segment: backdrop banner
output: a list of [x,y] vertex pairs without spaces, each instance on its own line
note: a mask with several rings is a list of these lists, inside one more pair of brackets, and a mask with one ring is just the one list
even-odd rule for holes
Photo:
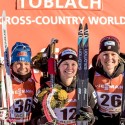
[[[33,56],[40,51],[46,48],[52,38],[57,38],[59,41],[57,45],[56,44],[57,49],[57,53],[61,48],[69,46],[75,48],[77,51],[78,28],[80,23],[84,24],[86,23],[88,24],[90,37],[89,40],[90,45],[89,60],[89,64],[91,64],[92,57],[99,52],[99,44],[101,38],[108,35],[112,35],[118,38],[120,42],[121,52],[125,52],[124,46],[125,46],[125,9],[125,0],[112,0],[114,1],[108,0],[8,0],[0,0],[0,12],[2,16],[2,10],[5,10],[7,17],[6,16],[8,33],[9,48],[9,52],[13,44],[18,41],[24,42],[28,43],[31,47]],[[0,45],[2,45],[2,34],[0,38]],[[2,21],[1,16],[0,17],[0,28]],[[0,35],[2,33],[0,29]]]

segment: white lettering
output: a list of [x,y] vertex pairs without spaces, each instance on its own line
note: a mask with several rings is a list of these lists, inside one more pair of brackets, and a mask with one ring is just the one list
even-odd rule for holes
[[88,68],[88,49],[84,49],[84,70],[87,70]]
[[26,0],[20,0],[20,3],[18,8],[23,9],[27,9],[28,6],[28,8],[37,9],[54,9],[52,8],[57,9],[71,9],[69,8],[76,9],[97,9],[95,10],[99,9],[100,10],[102,6],[102,0],[88,0],[86,3],[86,0],[63,0],[63,2],[60,0],[36,0],[34,3],[33,0],[29,0],[25,1]]
[[67,0],[67,3],[65,4],[65,8],[68,8],[68,6],[72,6],[73,8],[77,8],[75,1],[73,0],[69,1],[71,0]]
[[97,17],[92,16],[91,18],[89,15],[88,19],[90,23],[90,24],[94,24],[99,25],[97,24],[106,25],[112,25],[110,24],[116,25],[123,24],[121,25],[125,24],[125,17],[122,16],[118,18],[119,17],[115,17],[107,16],[109,17],[104,16],[100,17],[96,16]]
[[[92,25],[99,25],[97,24],[106,25],[125,25],[125,16],[116,17],[108,16],[109,17],[103,16],[102,17],[94,16],[83,17],[77,16],[39,16],[35,17],[27,16],[13,16],[11,17],[7,16],[6,18],[7,24],[12,25],[12,24],[15,25],[29,25],[33,23],[39,25],[44,25],[42,24],[46,25],[50,24],[54,25],[59,24],[76,24],[83,23],[86,18],[88,18],[89,23]],[[2,24],[2,20],[0,16],[0,25]]]
[[60,5],[59,1],[60,0],[56,1],[56,8],[59,8],[60,9],[65,7],[62,5]]
[[45,2],[44,0],[44,4],[45,8],[52,8],[54,6],[54,2],[53,4],[52,0],[46,0]]
[[33,8],[39,8],[41,6],[42,2],[42,0],[38,0],[38,4],[37,5],[33,5],[33,0],[29,0],[29,5]]
[[87,5],[83,5],[82,1],[83,2],[82,0],[79,0],[79,6],[83,9],[88,9],[88,6]]
[[94,9],[94,5],[95,5],[99,6],[96,8],[101,9],[101,0],[91,0],[90,3],[91,3],[90,6],[91,9]]
[[20,88],[19,89],[14,91],[14,93],[20,96],[23,94],[29,93],[33,93],[33,91],[31,90],[24,90]]
[[78,69],[81,70],[82,70],[83,61],[82,58],[83,60],[82,55],[82,51],[84,51],[80,48],[78,52]]
[[21,8],[24,8],[25,6],[24,0],[19,1],[21,2]]
[[99,84],[94,86],[97,88],[103,88],[104,90],[115,89],[123,89],[123,86],[113,85],[103,84]]

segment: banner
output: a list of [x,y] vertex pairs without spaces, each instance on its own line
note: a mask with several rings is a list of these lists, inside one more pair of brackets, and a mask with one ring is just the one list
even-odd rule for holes
[[[90,51],[89,62],[91,65],[91,60],[94,55],[99,52],[99,44],[101,38],[108,35],[112,35],[118,38],[120,42],[121,51],[125,53],[125,48],[124,50],[125,42],[125,15],[125,0],[112,0],[114,1],[108,0],[8,0],[2,0],[0,3],[0,12],[2,15],[2,11],[5,10],[7,15],[8,32],[9,48],[9,52],[13,44],[18,41],[25,42],[31,46],[32,50],[32,57],[38,52],[47,47],[48,43],[50,43],[51,38],[57,38],[59,41],[57,45],[57,53],[61,48],[69,46],[77,49],[78,29],[79,23],[83,24],[88,23],[89,30],[90,36],[89,40],[90,46]],[[2,35],[0,38],[0,46],[2,43]],[[0,28],[2,21],[0,15]],[[0,32],[1,35],[1,29]]]

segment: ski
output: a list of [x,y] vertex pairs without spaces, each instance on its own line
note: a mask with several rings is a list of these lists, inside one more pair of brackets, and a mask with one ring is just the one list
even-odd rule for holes
[[[1,47],[0,49],[0,109],[2,109],[2,101],[3,103],[2,96],[2,89],[3,77],[3,67],[2,60],[1,51]],[[1,114],[1,113],[0,112],[0,114]]]
[[121,108],[121,112],[119,125],[125,125],[125,73],[124,71],[123,84],[123,88],[122,97],[122,101],[121,106],[122,104]]
[[4,78],[4,72],[3,67],[4,69],[3,64],[4,66],[3,61],[3,60],[1,52],[1,47],[0,50],[0,124],[3,125],[4,125],[4,121],[6,117],[7,111],[6,95],[5,85]]
[[6,91],[7,93],[7,98],[6,102],[7,100],[7,105],[9,113],[9,118],[13,118],[14,116],[14,111],[12,109],[14,108],[10,108],[13,106],[13,94],[12,83],[11,78],[10,65],[9,52],[8,41],[7,28],[6,13],[7,12],[3,11],[2,16],[2,37],[3,43],[4,57],[5,74]]
[[[79,25],[78,36],[78,74],[77,79],[78,77],[77,82],[77,112],[76,112],[78,116],[79,114],[79,109],[82,107],[87,107],[88,105],[88,59],[89,51],[88,53],[89,49],[88,40],[89,36],[88,31],[88,26],[89,25],[85,24],[84,29],[84,34],[83,32],[83,28],[82,24]],[[79,119],[76,121],[77,125],[88,125],[88,121],[83,120],[85,121],[81,120],[83,119]]]

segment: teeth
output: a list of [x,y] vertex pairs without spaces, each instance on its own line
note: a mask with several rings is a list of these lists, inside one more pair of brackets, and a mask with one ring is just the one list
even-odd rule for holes
[[105,62],[108,64],[112,64],[112,62]]
[[67,71],[64,72],[71,74],[73,72]]

